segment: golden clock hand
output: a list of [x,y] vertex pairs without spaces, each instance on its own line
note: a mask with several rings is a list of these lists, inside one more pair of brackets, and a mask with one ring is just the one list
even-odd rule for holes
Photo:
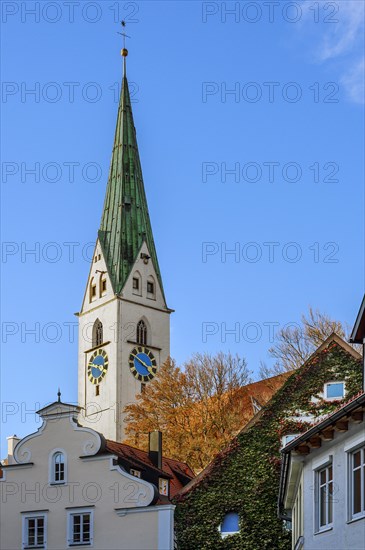
[[92,366],[93,368],[97,368],[101,373],[103,370],[103,366],[101,365],[99,365],[92,363],[91,367]]
[[147,364],[136,355],[131,353],[131,355],[139,361],[148,371],[149,372],[152,374],[152,367],[147,365]]

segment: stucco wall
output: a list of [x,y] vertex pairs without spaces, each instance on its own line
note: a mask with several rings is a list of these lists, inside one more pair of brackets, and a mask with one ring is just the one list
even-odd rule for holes
[[[99,450],[101,441],[99,435],[78,427],[70,416],[62,415],[48,420],[37,433],[24,439],[17,445],[15,455],[18,465],[4,470],[4,477],[0,482],[1,500],[0,521],[1,533],[0,538],[1,548],[5,550],[19,550],[22,546],[22,512],[47,510],[48,522],[48,550],[59,550],[67,547],[67,514],[69,508],[91,506],[94,512],[94,538],[93,547],[99,550],[150,550],[154,548],[164,550],[172,547],[173,507],[149,506],[156,494],[153,485],[128,474],[114,464],[112,455],[92,455]],[[62,449],[67,457],[67,482],[63,485],[49,485],[49,456],[56,449]]]
[[[319,548],[335,550],[363,550],[365,545],[365,518],[355,521],[350,521],[348,494],[348,453],[344,450],[365,440],[365,428],[363,423],[357,425],[349,422],[349,432],[335,433],[335,439],[331,442],[324,442],[320,449],[313,450],[304,461],[303,477],[304,481],[304,550],[318,550]],[[333,520],[333,525],[330,530],[315,534],[314,496],[314,471],[330,459],[332,454],[334,489]]]

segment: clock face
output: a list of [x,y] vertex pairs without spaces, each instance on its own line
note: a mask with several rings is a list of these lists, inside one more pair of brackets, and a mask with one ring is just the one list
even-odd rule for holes
[[102,349],[97,349],[91,356],[88,365],[88,378],[92,384],[99,384],[107,373],[108,365],[108,357],[106,352]]
[[143,346],[139,346],[134,348],[130,354],[129,359],[129,366],[132,373],[138,381],[146,382],[152,379],[156,375],[157,369],[157,365],[155,357],[149,349]]

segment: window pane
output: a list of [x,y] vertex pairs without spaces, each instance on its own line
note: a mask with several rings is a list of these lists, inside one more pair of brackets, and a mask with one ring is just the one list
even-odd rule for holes
[[326,499],[327,501],[325,487],[321,487],[320,492],[320,519],[319,523],[320,527],[322,527],[327,524],[326,523]]
[[90,514],[86,514],[84,515],[83,516],[83,542],[90,542]]
[[239,530],[239,517],[237,513],[231,513],[233,512],[226,514],[222,523],[221,528],[221,532],[223,533],[234,532],[238,532]]
[[358,469],[353,472],[353,513],[356,514],[360,512],[361,512],[361,469]]
[[27,542],[29,546],[34,545],[35,545],[35,519],[28,519],[28,533]]
[[322,485],[326,483],[326,470],[322,470],[320,473],[320,485]]
[[361,462],[361,451],[359,451],[353,454],[353,467],[356,468],[360,466]]
[[73,542],[81,542],[81,516],[79,515],[74,515],[73,518]]
[[333,509],[333,484],[332,482],[328,484],[328,491],[327,495],[328,505],[328,519],[327,523],[330,524],[332,523]]
[[344,395],[344,385],[341,381],[341,383],[331,383],[327,384],[326,389],[327,387],[327,397],[330,398],[343,397]]

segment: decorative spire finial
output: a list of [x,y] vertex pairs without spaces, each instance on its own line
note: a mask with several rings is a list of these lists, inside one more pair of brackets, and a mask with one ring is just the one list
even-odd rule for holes
[[[123,64],[124,74],[126,74],[126,58],[128,55],[128,51],[126,47],[126,38],[131,38],[124,32],[118,32],[123,38],[123,47],[121,51],[121,54],[123,58]],[[121,21],[122,29],[124,29],[126,25],[126,22],[123,20]]]
[[58,402],[61,402],[61,393],[60,388],[58,388],[58,392],[57,394],[58,398]]

